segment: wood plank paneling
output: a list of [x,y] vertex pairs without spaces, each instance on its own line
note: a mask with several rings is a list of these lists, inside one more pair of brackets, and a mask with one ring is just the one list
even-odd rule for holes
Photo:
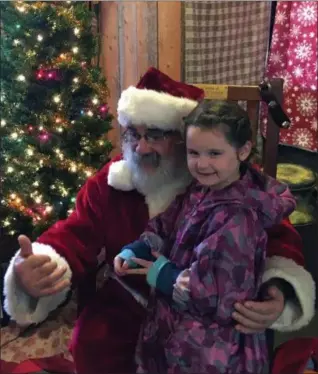
[[117,103],[120,95],[119,64],[119,56],[118,25],[118,7],[117,2],[101,2],[101,18],[100,22],[101,42],[102,43],[101,50],[101,58],[100,60],[102,69],[107,79],[110,95],[108,101],[111,113],[113,114],[115,118],[112,124],[114,128],[108,134],[108,139],[111,141],[115,148],[112,153],[112,156],[119,152],[119,130],[117,120]]
[[172,78],[178,80],[182,79],[181,67],[182,59],[182,28],[181,24],[182,14],[182,5],[180,1],[159,1],[158,4],[158,66],[161,71],[167,74]]
[[[181,80],[181,58],[182,54],[181,47],[181,1],[141,1],[137,2],[131,1],[106,1],[101,3],[101,28],[102,40],[101,65],[107,78],[110,92],[109,104],[112,113],[116,117],[117,102],[122,91],[130,85],[135,85],[148,67],[155,66],[175,79]],[[107,135],[116,147],[114,154],[119,153],[120,129],[116,120],[113,123],[114,129]]]
[[127,88],[128,86],[136,84],[137,72],[137,25],[136,2],[129,2],[123,1],[118,5],[119,13],[119,29],[120,37],[119,41],[120,45],[120,59],[121,81],[121,89],[123,90]]
[[119,39],[121,82],[121,90],[125,89],[130,85],[135,85],[149,66],[157,66],[157,6],[156,2],[139,1],[141,2],[122,2],[118,4],[119,14]]
[[158,48],[157,17],[157,2],[149,1],[143,2],[137,2],[136,6],[137,16],[137,82],[147,69],[151,66],[158,67]]

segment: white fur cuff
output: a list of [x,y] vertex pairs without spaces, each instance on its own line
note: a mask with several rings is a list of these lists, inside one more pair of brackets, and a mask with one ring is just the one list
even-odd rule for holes
[[[9,316],[20,325],[27,325],[40,322],[46,319],[49,313],[55,309],[65,300],[70,287],[68,287],[57,294],[49,296],[45,296],[38,299],[35,309],[31,308],[32,297],[25,293],[24,291],[18,283],[14,271],[14,263],[20,252],[19,250],[11,260],[4,278],[4,292],[5,298],[4,307]],[[56,262],[58,266],[57,269],[64,267],[68,268],[62,279],[66,279],[70,280],[72,274],[69,266],[66,260],[57,253],[51,246],[38,243],[32,243],[33,254],[38,255],[48,255],[51,259],[51,260]]]
[[266,269],[263,278],[263,283],[273,278],[281,278],[288,282],[293,288],[297,297],[297,302],[287,301],[283,312],[279,318],[270,328],[283,332],[286,332],[298,330],[308,325],[313,317],[315,312],[314,308],[315,304],[315,284],[312,277],[309,272],[305,270],[302,266],[296,264],[293,260],[276,256],[274,256],[266,260]]

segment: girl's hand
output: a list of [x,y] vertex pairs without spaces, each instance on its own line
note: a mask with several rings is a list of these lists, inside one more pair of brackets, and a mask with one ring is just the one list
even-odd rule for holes
[[128,262],[124,260],[119,256],[116,256],[114,259],[114,269],[115,273],[119,276],[124,276],[129,268]]
[[[152,266],[154,262],[152,261],[148,261],[140,258],[132,257],[131,260],[133,261],[140,266],[141,266],[141,268],[129,269],[125,270],[125,275],[132,274],[147,275],[149,268]],[[152,252],[152,255],[157,259],[160,255],[160,253],[156,252]]]

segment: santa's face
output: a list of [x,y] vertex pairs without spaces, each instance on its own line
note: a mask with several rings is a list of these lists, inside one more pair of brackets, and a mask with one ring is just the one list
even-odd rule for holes
[[170,182],[183,172],[186,172],[186,158],[184,145],[181,141],[181,135],[177,132],[167,132],[157,129],[151,129],[144,126],[130,126],[124,131],[122,145],[124,159],[127,161],[132,171],[136,186],[141,192],[148,193],[159,188],[164,184]]
[[174,158],[176,144],[181,140],[179,132],[173,131],[165,131],[155,128],[148,128],[145,126],[130,126],[123,132],[123,145],[125,149],[129,148],[135,163],[148,174],[155,173],[162,159],[170,159]]

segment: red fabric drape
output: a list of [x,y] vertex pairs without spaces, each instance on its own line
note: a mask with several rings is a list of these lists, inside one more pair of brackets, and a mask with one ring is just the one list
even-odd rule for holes
[[[266,77],[280,77],[284,79],[284,108],[292,123],[290,130],[281,130],[280,142],[286,144],[304,148],[311,151],[318,151],[317,102],[318,98],[317,85],[317,31],[318,3],[315,1],[282,1],[277,4],[275,20],[272,41],[268,63]],[[265,133],[266,123],[266,118],[263,114],[262,121],[262,127],[263,133]]]

